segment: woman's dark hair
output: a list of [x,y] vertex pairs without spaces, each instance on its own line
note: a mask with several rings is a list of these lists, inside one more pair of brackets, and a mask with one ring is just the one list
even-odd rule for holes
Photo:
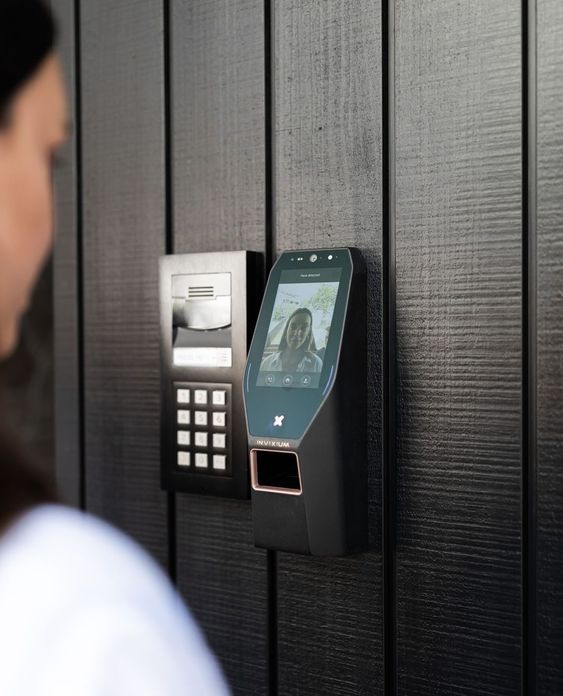
[[283,352],[287,347],[287,333],[289,325],[293,318],[299,315],[305,315],[309,317],[310,321],[308,341],[303,342],[304,348],[301,350],[312,352],[316,352],[316,346],[314,336],[312,331],[313,323],[313,319],[311,311],[307,308],[303,307],[295,310],[288,319],[285,325],[278,349],[279,352]]
[[0,127],[9,123],[9,112],[11,101],[18,90],[35,72],[42,62],[54,48],[56,36],[55,26],[51,11],[39,0],[0,0]]
[[[0,0],[0,127],[9,124],[11,103],[17,92],[33,75],[55,46],[55,26],[51,13],[40,0]],[[0,533],[18,516],[33,506],[55,500],[55,493],[49,483],[33,468],[12,434],[0,429]],[[0,423],[4,419],[0,412]]]
[[27,510],[37,505],[56,501],[56,497],[54,487],[44,476],[34,469],[15,437],[4,430],[0,430],[0,534],[7,528],[14,519]]

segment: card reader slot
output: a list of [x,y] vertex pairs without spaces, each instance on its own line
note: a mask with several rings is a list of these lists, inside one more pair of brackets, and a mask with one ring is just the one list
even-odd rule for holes
[[300,495],[302,491],[298,457],[294,452],[283,452],[272,450],[252,449],[251,454],[251,465],[252,485],[254,490],[293,495]]

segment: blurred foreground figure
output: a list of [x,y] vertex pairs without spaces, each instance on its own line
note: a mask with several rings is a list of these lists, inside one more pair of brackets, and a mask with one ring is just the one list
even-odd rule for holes
[[[0,695],[5,696],[156,696],[222,695],[228,693],[220,672],[188,612],[160,569],[135,543],[105,523],[57,504],[54,492],[27,465],[25,458],[7,435],[0,433]],[[19,322],[29,303],[31,291],[52,245],[52,208],[51,169],[54,156],[66,138],[67,124],[66,99],[58,60],[54,52],[54,29],[51,15],[38,0],[0,0],[0,360],[10,354],[17,342]]]

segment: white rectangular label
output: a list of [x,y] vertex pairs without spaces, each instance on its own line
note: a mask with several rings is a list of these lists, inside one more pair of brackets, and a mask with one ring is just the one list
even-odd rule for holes
[[173,360],[175,365],[193,367],[232,367],[232,348],[194,347],[176,347],[173,351]]

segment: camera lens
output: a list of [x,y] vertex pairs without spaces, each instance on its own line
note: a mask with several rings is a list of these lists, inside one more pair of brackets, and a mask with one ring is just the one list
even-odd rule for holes
[[312,254],[309,259],[312,262],[316,262],[317,258],[318,258],[316,254]]

